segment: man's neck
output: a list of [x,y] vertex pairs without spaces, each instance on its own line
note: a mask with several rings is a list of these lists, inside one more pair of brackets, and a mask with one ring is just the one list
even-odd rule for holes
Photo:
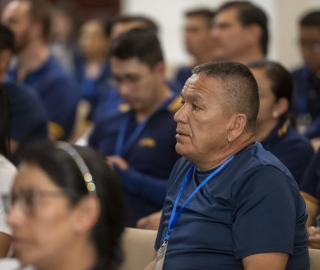
[[276,126],[279,122],[279,120],[277,119],[273,119],[269,121],[261,124],[258,124],[257,128],[256,137],[257,141],[261,142],[262,141],[267,138],[270,133]]
[[208,49],[204,51],[201,55],[195,56],[194,55],[195,59],[195,66],[198,65],[214,61],[213,49],[211,50]]
[[219,166],[229,159],[229,158],[237,153],[243,149],[247,146],[255,142],[255,136],[252,134],[246,134],[239,138],[235,141],[226,145],[226,146],[216,153],[212,153],[209,157],[203,157],[201,161],[193,161],[197,167],[198,171],[207,171],[215,168]]
[[164,102],[171,96],[171,92],[169,88],[165,85],[167,84],[162,84],[158,90],[158,95],[156,101],[150,106],[145,110],[141,111],[136,111],[135,114],[136,119],[139,123],[144,121],[153,115],[161,105]]
[[44,62],[48,59],[49,55],[49,51],[46,45],[41,42],[34,42],[31,44],[22,51],[18,53],[17,57],[18,61],[18,81],[24,81],[25,77],[31,72],[36,70],[43,65]]

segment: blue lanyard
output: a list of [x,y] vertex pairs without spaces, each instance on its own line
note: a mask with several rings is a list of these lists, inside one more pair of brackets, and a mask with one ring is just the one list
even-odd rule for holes
[[129,122],[130,118],[130,114],[128,112],[126,116],[121,122],[119,132],[116,143],[115,151],[115,155],[121,156],[122,155],[128,151],[133,144],[138,138],[144,129],[147,124],[149,119],[146,120],[138,124],[138,125],[130,136],[126,142],[124,142],[125,140],[125,136]]
[[180,208],[178,212],[176,213],[178,201],[179,201],[181,196],[190,180],[195,168],[194,164],[190,169],[189,169],[177,196],[171,214],[169,222],[168,230],[166,235],[164,241],[168,241],[173,230],[177,222],[180,217],[186,206],[197,192],[208,182],[226,166],[234,157],[235,156],[232,156],[222,164],[214,171],[201,182],[193,192],[187,199]]
[[302,75],[303,85],[298,84],[301,89],[298,95],[299,99],[298,98],[299,110],[299,114],[306,114],[308,111],[308,100],[307,96],[308,94],[309,86],[310,70],[307,68],[306,68],[301,72],[303,72]]
[[[130,118],[130,110],[121,122],[115,148],[115,155],[120,156],[124,155],[130,148],[138,138],[141,134],[142,132],[145,128],[149,121],[150,117],[144,121],[138,124],[131,135],[129,137],[125,143],[125,137]],[[163,108],[172,97],[174,95],[171,93],[169,97],[161,104],[157,110],[157,111]]]

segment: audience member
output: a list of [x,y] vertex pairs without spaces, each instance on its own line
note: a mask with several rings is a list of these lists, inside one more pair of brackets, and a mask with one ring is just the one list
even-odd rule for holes
[[[157,269],[268,269],[309,269],[309,262],[306,225],[307,216],[304,200],[300,195],[298,186],[290,172],[274,155],[264,149],[260,143],[255,142],[256,122],[259,109],[259,101],[258,86],[253,76],[247,67],[241,64],[232,62],[214,62],[197,66],[193,71],[194,75],[188,80],[181,93],[183,105],[174,117],[177,124],[176,151],[183,156],[176,164],[171,174],[155,247],[158,252]],[[156,260],[146,268],[155,269]]]
[[56,3],[53,9],[52,16],[51,15],[52,24],[50,36],[50,51],[64,68],[72,74],[74,70],[74,61],[77,49],[77,40],[79,20],[79,11],[75,1],[69,0],[61,0]]
[[48,139],[47,126],[47,120],[46,113],[43,107],[43,105],[37,94],[30,88],[20,84],[5,82],[5,80],[9,66],[10,60],[13,54],[14,48],[14,35],[8,28],[1,24],[0,25],[0,83],[4,83],[5,88],[8,92],[11,106],[10,115],[10,150],[11,154],[14,154],[25,145],[32,142],[46,140]]
[[263,59],[267,56],[268,42],[269,38],[268,29],[268,20],[264,11],[253,3],[246,1],[232,1],[224,4],[217,10],[213,20],[212,31],[214,54],[216,60],[233,61],[245,64]]
[[94,20],[90,20],[84,23],[80,30],[79,44],[80,56],[76,58],[75,73],[76,77],[82,89],[82,98],[86,100],[93,106],[96,104],[99,97],[99,91],[108,91],[108,80],[110,80],[111,76],[110,64],[107,58],[108,48],[109,50],[110,23],[101,21],[96,19]]
[[307,169],[302,182],[300,186],[301,193],[304,198],[306,203],[306,207],[308,214],[308,220],[306,224],[308,228],[309,238],[309,247],[314,248],[320,249],[320,210],[319,206],[320,196],[320,151],[318,151],[310,163]]
[[110,48],[110,57],[112,72],[120,94],[127,104],[120,106],[117,113],[100,119],[97,123],[89,140],[89,145],[95,148],[108,158],[109,162],[122,182],[125,192],[127,203],[128,226],[136,226],[136,222],[141,218],[160,210],[163,204],[168,178],[173,165],[179,157],[174,149],[175,141],[175,124],[173,120],[173,114],[180,106],[180,98],[175,97],[166,84],[165,79],[165,68],[164,61],[158,38],[152,31],[145,29],[135,29],[121,35],[118,39],[113,42]]
[[297,123],[300,132],[304,134],[309,138],[320,137],[320,10],[305,14],[300,20],[300,35],[299,40],[302,58],[304,62],[304,66],[299,68],[293,72],[294,83],[295,87],[293,96],[292,107],[297,117]]
[[15,35],[15,47],[18,63],[9,73],[9,81],[22,82],[33,87],[39,95],[45,107],[49,121],[49,135],[51,140],[62,139],[67,139],[72,132],[79,95],[79,91],[75,82],[65,72],[50,53],[47,44],[50,32],[50,7],[46,0],[15,0],[8,3],[3,11],[2,18],[3,22],[12,30]]
[[308,139],[298,133],[292,125],[290,120],[289,109],[293,88],[293,84],[291,75],[286,69],[276,62],[262,60],[248,65],[256,80],[259,88],[260,106],[259,113],[257,119],[257,125],[256,140],[260,142],[266,150],[274,154],[290,171],[299,185],[300,185],[304,173],[314,154],[314,151]]
[[194,58],[194,63],[190,66],[179,67],[177,72],[176,79],[179,82],[184,85],[186,81],[192,74],[192,70],[194,66],[204,63],[214,61],[214,53],[212,40],[211,35],[211,25],[214,14],[215,13],[207,9],[193,9],[195,10],[190,10],[185,13],[184,34],[184,41],[187,52]]
[[12,227],[14,255],[20,262],[8,260],[0,261],[0,268],[5,269],[7,263],[16,264],[9,269],[17,269],[19,262],[22,266],[31,265],[36,269],[49,270],[74,269],[93,269],[97,270],[118,269],[122,258],[120,237],[124,229],[124,213],[121,189],[110,167],[106,165],[104,159],[91,149],[77,146],[73,147],[65,142],[43,143],[32,146],[23,156],[23,160],[18,169],[18,173],[13,186],[11,195],[2,197],[8,213],[7,222]]
[[[9,193],[15,177],[16,173],[16,169],[13,165],[8,159],[10,158],[9,139],[9,116],[8,118],[10,108],[9,99],[7,92],[2,84],[0,82],[0,194],[7,194]],[[6,257],[10,247],[11,241],[11,231],[9,227],[6,222],[6,215],[3,209],[2,205],[2,201],[0,201],[0,258]]]

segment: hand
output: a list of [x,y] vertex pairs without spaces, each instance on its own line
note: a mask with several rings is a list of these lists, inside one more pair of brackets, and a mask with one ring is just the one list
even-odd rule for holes
[[158,212],[157,212],[145,217],[138,220],[137,224],[137,228],[144,229],[154,230],[158,230],[160,222],[162,211],[162,210]]
[[308,241],[310,249],[311,248],[320,249],[320,228],[318,227],[310,226],[312,227],[308,227],[307,229],[309,237]]
[[118,168],[124,171],[128,169],[129,167],[129,165],[122,157],[118,156],[108,156],[106,162],[107,160],[107,162],[111,167],[112,168],[116,165]]

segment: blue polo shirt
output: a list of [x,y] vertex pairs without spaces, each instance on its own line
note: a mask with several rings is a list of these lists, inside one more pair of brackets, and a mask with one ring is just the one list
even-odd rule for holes
[[300,186],[300,189],[305,199],[309,201],[311,203],[315,205],[315,207],[318,207],[317,211],[317,215],[320,215],[320,209],[319,205],[320,199],[320,151],[318,151],[314,156],[309,165],[306,171],[303,179]]
[[[76,114],[77,104],[80,97],[80,91],[76,81],[71,78],[63,69],[54,58],[52,55],[47,60],[41,67],[27,75],[23,83],[30,86],[35,89],[40,98],[41,99],[47,113],[48,118],[50,122],[50,128],[56,131],[62,137],[59,139],[67,139],[70,135],[73,129]],[[14,68],[9,72],[8,79],[10,81],[17,81],[17,73],[18,69]]]
[[314,150],[307,138],[299,134],[292,126],[289,121],[282,120],[284,121],[279,121],[278,125],[271,131],[267,138],[264,139],[261,143],[265,149],[275,155],[289,170],[292,173],[299,186],[301,182],[306,169],[310,162],[314,154]]
[[187,80],[192,76],[192,69],[193,69],[192,67],[182,66],[180,67],[179,67],[176,73],[176,79],[180,84],[184,85]]
[[31,88],[24,85],[13,83],[4,83],[9,95],[11,105],[10,118],[10,137],[21,145],[34,142],[46,140],[48,139],[47,124],[47,116],[44,108],[42,103],[40,99],[35,92]]
[[303,67],[293,71],[292,76],[294,84],[294,89],[292,99],[292,109],[296,116],[301,115],[308,113],[311,115],[312,119],[311,125],[307,129],[305,135],[309,138],[320,137],[320,120],[316,123],[313,121],[320,116],[320,78],[311,72],[311,70],[307,67]]
[[[162,208],[167,186],[167,181],[174,164],[180,156],[175,151],[176,138],[175,140],[176,128],[176,124],[173,119],[173,115],[181,106],[180,99],[173,96],[169,99],[152,115],[144,128],[139,135],[133,142],[126,151],[121,153],[122,158],[129,164],[129,170],[123,171],[116,167],[115,171],[122,183],[125,192],[125,196],[127,204],[127,226],[136,226],[136,222],[141,218],[158,211]],[[134,112],[130,110],[124,111],[124,110],[103,119],[95,125],[94,131],[89,139],[89,145],[97,150],[105,156],[113,155],[117,155],[116,150],[117,141],[124,121],[128,121],[124,136],[124,146],[129,141],[138,125],[135,119]]]
[[[253,254],[272,252],[282,252],[290,254],[286,269],[295,270],[302,270],[309,269],[309,261],[307,240],[308,238],[305,226],[307,215],[304,201],[300,194],[299,189],[291,174],[287,169],[274,155],[264,150],[260,143],[255,143],[246,147],[235,155],[233,159],[204,186],[200,189],[186,206],[171,234],[169,241],[163,269],[190,270],[210,269],[215,270],[230,269],[234,270],[243,269],[242,259]],[[159,249],[166,234],[169,220],[173,205],[187,172],[193,164],[182,157],[175,165],[170,177],[155,248]],[[179,201],[177,211],[193,191],[213,170],[201,172],[195,170],[188,184]]]

